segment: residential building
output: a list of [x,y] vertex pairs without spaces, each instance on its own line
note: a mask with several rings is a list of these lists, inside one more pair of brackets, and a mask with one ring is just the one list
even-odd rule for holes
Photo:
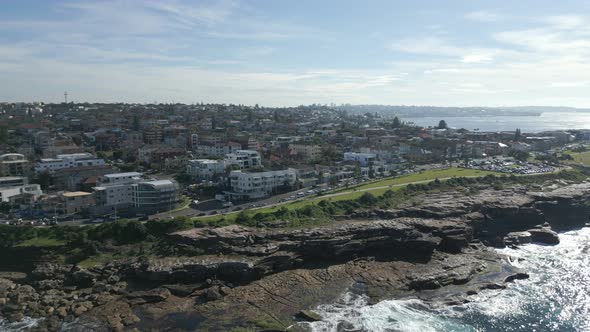
[[28,183],[27,178],[23,177],[15,176],[10,176],[8,177],[0,177],[0,188],[13,187],[26,185]]
[[231,199],[241,200],[261,198],[269,196],[282,186],[292,186],[296,184],[297,179],[296,170],[289,168],[290,169],[276,171],[254,172],[232,171],[230,174],[230,184],[232,191],[225,194]]
[[89,166],[96,166],[105,165],[105,161],[103,159],[95,157],[95,156],[89,153],[77,153],[73,154],[65,154],[57,155],[56,158],[48,158],[42,159],[36,163],[35,168],[36,173],[48,172],[53,173],[58,170],[69,168]]
[[348,152],[344,153],[344,161],[349,161],[358,163],[360,166],[364,167],[369,166],[374,162],[376,161],[376,154],[372,153],[363,153],[351,152]]
[[27,174],[28,166],[28,161],[23,154],[13,153],[9,153],[0,155],[0,176],[21,176]]
[[189,160],[187,167],[187,174],[188,174],[200,180],[211,180],[217,176],[224,174],[226,166],[226,160],[198,159],[195,160]]
[[61,207],[62,213],[67,214],[74,214],[87,212],[89,208],[95,205],[95,202],[93,194],[89,192],[77,191],[75,192],[64,192],[60,194]]
[[156,180],[152,181],[143,181],[132,185],[133,205],[136,210],[145,213],[156,213],[173,209],[178,201],[179,187],[178,183],[173,180]]
[[143,162],[149,163],[154,162],[161,162],[167,159],[167,158],[171,158],[186,155],[186,149],[182,148],[178,148],[166,146],[146,146],[138,149],[138,159]]
[[43,193],[39,184],[26,184],[24,185],[5,187],[0,188],[0,201],[9,203],[14,204],[21,202],[28,202],[37,200]]
[[320,145],[314,144],[290,144],[289,149],[293,151],[296,155],[301,157],[303,160],[310,161],[319,160],[322,156],[322,149]]
[[133,204],[132,185],[141,181],[142,181],[142,173],[134,172],[107,174],[101,177],[97,183],[97,187],[94,187],[94,193],[97,205],[109,207],[113,210],[117,208],[121,209],[130,208]]
[[257,151],[253,150],[238,150],[233,153],[227,154],[225,160],[227,164],[234,165],[238,165],[241,170],[253,169],[254,168],[261,167],[262,163],[261,162],[261,156]]

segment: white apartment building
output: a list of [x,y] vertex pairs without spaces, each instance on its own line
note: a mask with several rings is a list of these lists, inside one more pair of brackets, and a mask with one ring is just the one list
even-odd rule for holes
[[221,175],[225,172],[226,162],[225,160],[199,159],[194,160],[189,160],[187,167],[187,174],[201,180],[212,180],[216,175]]
[[24,177],[16,176],[9,176],[5,177],[0,177],[0,188],[22,186],[28,184],[28,179]]
[[232,199],[252,199],[261,198],[269,196],[279,187],[286,185],[294,185],[297,180],[296,170],[290,168],[286,170],[258,172],[252,172],[232,171],[230,174],[230,183],[232,192],[225,193]]
[[62,169],[79,167],[98,166],[105,165],[105,161],[103,159],[95,157],[95,156],[89,153],[75,153],[73,154],[60,154],[55,157],[57,158],[50,158],[42,159],[36,163],[35,170],[37,173],[48,172],[52,173],[58,170]]
[[261,160],[261,156],[257,151],[253,150],[238,150],[233,153],[227,154],[225,160],[227,164],[234,165],[238,165],[241,170],[251,169],[262,166]]
[[97,186],[93,188],[97,205],[108,206],[116,206],[121,208],[133,205],[133,200],[132,185],[141,181],[142,181],[142,173],[134,172],[128,172],[124,173],[106,174],[97,181]]
[[24,184],[24,185],[5,187],[0,188],[0,202],[12,202],[28,194],[33,200],[35,200],[42,195],[42,191],[39,184]]
[[376,154],[372,153],[363,153],[351,152],[348,152],[344,153],[344,161],[350,161],[359,163],[361,167],[365,167],[371,165],[372,163],[376,161]]

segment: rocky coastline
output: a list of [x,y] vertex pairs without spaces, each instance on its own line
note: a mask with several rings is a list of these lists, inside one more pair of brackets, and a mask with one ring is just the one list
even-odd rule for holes
[[525,271],[517,270],[491,248],[539,242],[551,245],[560,241],[556,232],[584,226],[590,211],[590,183],[565,184],[542,188],[515,187],[501,190],[484,189],[472,195],[456,192],[427,193],[394,209],[359,211],[338,222],[301,229],[254,229],[235,225],[219,228],[197,228],[170,234],[168,239],[179,247],[199,250],[199,256],[147,258],[111,263],[86,269],[71,265],[40,261],[30,273],[0,273],[0,316],[9,321],[18,321],[24,317],[43,318],[32,330],[67,331],[156,331],[165,329],[175,331],[260,331],[305,330],[305,326],[296,322],[320,319],[310,310],[319,304],[332,302],[349,289],[361,289],[374,303],[384,299],[413,297],[444,304],[459,304],[469,301],[469,297],[483,289],[502,289],[508,282],[528,277]]

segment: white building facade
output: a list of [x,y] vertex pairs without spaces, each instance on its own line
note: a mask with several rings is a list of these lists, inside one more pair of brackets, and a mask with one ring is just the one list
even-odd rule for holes
[[279,187],[287,185],[292,186],[296,184],[297,180],[296,170],[291,168],[286,170],[259,172],[252,172],[232,171],[230,174],[230,183],[232,191],[228,193],[231,199],[253,199],[267,197],[274,193]]
[[89,153],[77,153],[73,154],[61,154],[56,156],[56,158],[50,158],[42,159],[36,163],[35,167],[35,171],[38,173],[47,172],[52,173],[58,170],[62,169],[79,167],[98,166],[105,165],[105,161],[103,159],[95,157],[95,156]]
[[348,152],[344,153],[344,161],[349,161],[356,162],[360,164],[360,166],[364,167],[372,165],[376,160],[376,154],[372,153],[363,153],[351,152]]
[[253,150],[238,150],[232,153],[227,154],[225,160],[227,164],[232,165],[238,165],[241,170],[253,169],[262,166],[261,160],[261,156],[257,151]]
[[194,160],[189,160],[187,167],[187,173],[193,177],[202,180],[211,180],[217,176],[224,174],[225,170],[226,164],[225,160],[199,159]]

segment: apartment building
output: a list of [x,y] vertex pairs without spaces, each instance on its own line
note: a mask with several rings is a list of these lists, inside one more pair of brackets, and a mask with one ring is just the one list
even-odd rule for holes
[[35,168],[36,173],[48,172],[53,173],[58,170],[70,168],[80,167],[97,166],[105,165],[105,161],[103,159],[95,157],[95,156],[89,153],[77,153],[73,154],[61,154],[56,156],[56,158],[45,158],[36,163]]
[[173,209],[178,201],[179,187],[178,183],[173,180],[155,180],[151,181],[143,181],[132,185],[133,205],[136,211],[140,211],[143,213],[156,213],[166,211]]
[[226,166],[226,160],[198,159],[195,160],[189,160],[187,167],[187,173],[197,179],[202,180],[211,180],[216,176],[224,174]]
[[227,154],[225,160],[227,164],[239,166],[241,170],[253,169],[262,166],[261,160],[261,156],[257,151],[253,150],[238,150],[233,153]]
[[289,168],[290,169],[276,171],[254,172],[232,171],[230,174],[230,183],[232,191],[226,193],[230,198],[240,200],[261,198],[269,196],[279,188],[286,185],[291,186],[295,185],[297,180],[296,170]]
[[23,154],[13,153],[9,153],[0,155],[0,176],[20,176],[25,175],[28,169],[28,161]]
[[344,161],[350,161],[354,162],[359,163],[360,166],[364,167],[369,166],[374,162],[376,161],[376,154],[372,153],[363,153],[351,152],[347,152],[345,153],[344,154]]

